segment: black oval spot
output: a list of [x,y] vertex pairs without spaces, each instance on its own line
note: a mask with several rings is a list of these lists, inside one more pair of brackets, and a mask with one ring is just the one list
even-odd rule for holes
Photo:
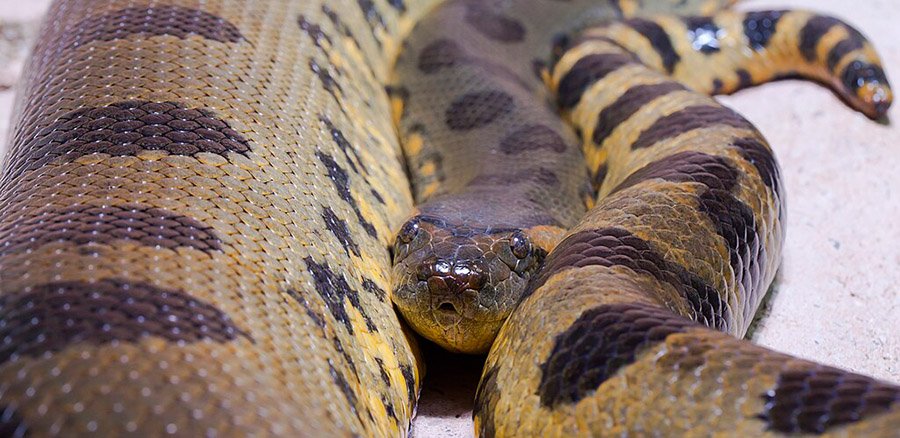
[[501,91],[493,90],[465,94],[452,102],[445,112],[445,123],[452,130],[460,131],[474,129],[489,124],[501,116],[510,113],[515,105],[513,97]]

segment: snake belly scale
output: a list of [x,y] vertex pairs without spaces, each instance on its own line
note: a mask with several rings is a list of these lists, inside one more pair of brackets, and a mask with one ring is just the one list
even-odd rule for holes
[[887,435],[900,429],[899,387],[770,351],[731,337],[743,335],[779,265],[784,209],[780,171],[764,138],[746,120],[707,97],[791,75],[824,82],[854,108],[875,119],[885,113],[892,99],[878,56],[862,34],[837,19],[802,11],[728,12],[728,0],[523,0],[519,1],[429,0],[56,0],[46,20],[21,85],[0,184],[0,435],[402,436],[408,432],[424,371],[414,336],[395,313],[395,306],[414,330],[452,351],[490,352],[476,399],[476,433],[486,436],[716,433]]

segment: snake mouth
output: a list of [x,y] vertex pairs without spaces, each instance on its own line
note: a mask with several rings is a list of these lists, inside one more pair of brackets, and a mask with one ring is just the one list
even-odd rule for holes
[[425,216],[418,216],[406,222],[399,232],[394,246],[393,287],[393,300],[400,313],[416,332],[453,352],[480,353],[488,349],[500,327],[524,293],[525,285],[545,255],[543,251],[536,248],[522,231],[517,229],[474,229],[470,227],[450,225],[441,220]]

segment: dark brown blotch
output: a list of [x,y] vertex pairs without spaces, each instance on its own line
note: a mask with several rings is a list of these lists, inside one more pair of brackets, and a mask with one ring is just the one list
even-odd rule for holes
[[137,342],[147,336],[158,337],[171,342],[188,343],[207,341],[222,343],[242,337],[252,341],[249,334],[237,327],[225,313],[213,305],[193,297],[181,290],[161,288],[147,283],[116,279],[106,279],[92,283],[76,281],[47,283],[0,296],[0,339],[6,340],[0,347],[0,364],[20,356],[39,357],[45,354],[58,352],[73,344],[104,345],[113,342]]
[[770,431],[791,434],[821,434],[834,427],[860,421],[887,412],[900,402],[900,389],[896,386],[874,380],[868,377],[825,366],[803,362],[801,365],[782,371],[775,386],[761,397],[765,402],[765,410],[757,416],[766,423]]
[[647,104],[656,99],[674,92],[686,90],[683,86],[675,82],[665,82],[660,84],[640,85],[631,88],[627,91],[613,103],[606,107],[599,113],[592,137],[593,142],[597,145],[601,145],[613,132],[619,126],[635,114]]
[[647,275],[662,283],[668,284],[678,291],[691,311],[690,318],[707,326],[720,330],[727,330],[730,319],[728,307],[722,302],[718,291],[698,276],[677,263],[668,261],[649,243],[633,235],[626,230],[617,228],[604,228],[578,232],[571,235],[562,241],[547,258],[538,276],[528,286],[524,296],[530,295],[542,286],[547,280],[558,272],[590,266],[601,266],[608,267],[619,266],[627,268],[641,275]]
[[487,90],[489,91],[474,92],[462,95],[452,102],[445,111],[445,123],[453,131],[464,131],[479,128],[487,125],[499,118],[513,111],[515,104],[514,98],[505,92],[498,90]]
[[194,219],[162,209],[134,205],[102,206],[79,205],[58,210],[43,210],[38,214],[13,221],[0,228],[0,242],[4,242],[0,250],[0,256],[32,250],[52,242],[66,242],[77,245],[108,244],[117,240],[129,241],[145,246],[172,249],[183,247],[209,252],[221,250],[221,242],[213,229]]
[[738,128],[753,129],[753,125],[734,111],[721,106],[698,105],[688,107],[667,116],[661,117],[648,128],[642,132],[636,141],[632,145],[632,149],[638,149],[650,147],[663,140],[670,139],[694,130],[719,125],[724,125]]
[[424,73],[429,74],[436,72],[444,68],[451,67],[457,64],[465,61],[466,55],[464,49],[458,44],[451,40],[442,38],[434,41],[423,48],[420,53],[418,59],[418,69]]
[[213,153],[227,157],[228,153],[246,154],[250,151],[249,142],[212,111],[200,108],[187,108],[176,102],[154,102],[135,100],[114,103],[107,106],[82,108],[63,115],[41,130],[25,143],[20,152],[12,156],[8,172],[14,176],[37,168],[61,158],[70,161],[82,156],[98,153],[120,156],[136,155],[146,150],[162,150],[174,155],[194,156],[200,153]]
[[525,27],[518,21],[507,16],[497,13],[480,1],[476,0],[467,4],[464,18],[466,22],[482,35],[492,40],[505,43],[513,43],[523,41],[526,33]]
[[554,130],[546,125],[538,124],[533,124],[522,127],[511,132],[500,141],[499,147],[501,152],[508,155],[520,154],[525,152],[542,150],[555,153],[562,153],[567,149],[567,145],[561,136]]
[[620,369],[633,363],[641,352],[665,340],[671,334],[683,332],[697,324],[662,308],[640,304],[600,305],[586,311],[563,332],[555,336],[552,349],[545,362],[541,364],[541,378],[538,391],[542,406],[553,408],[561,404],[574,404],[596,391],[598,387]]

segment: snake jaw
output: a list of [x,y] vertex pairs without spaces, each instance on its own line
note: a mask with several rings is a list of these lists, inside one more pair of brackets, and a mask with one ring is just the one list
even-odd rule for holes
[[395,242],[393,276],[394,283],[393,300],[402,315],[416,331],[450,351],[469,353],[484,353],[489,348],[500,327],[522,296],[527,282],[546,254],[534,245],[524,232],[517,229],[473,229],[469,227],[451,225],[441,220],[425,216],[417,216],[404,225]]

